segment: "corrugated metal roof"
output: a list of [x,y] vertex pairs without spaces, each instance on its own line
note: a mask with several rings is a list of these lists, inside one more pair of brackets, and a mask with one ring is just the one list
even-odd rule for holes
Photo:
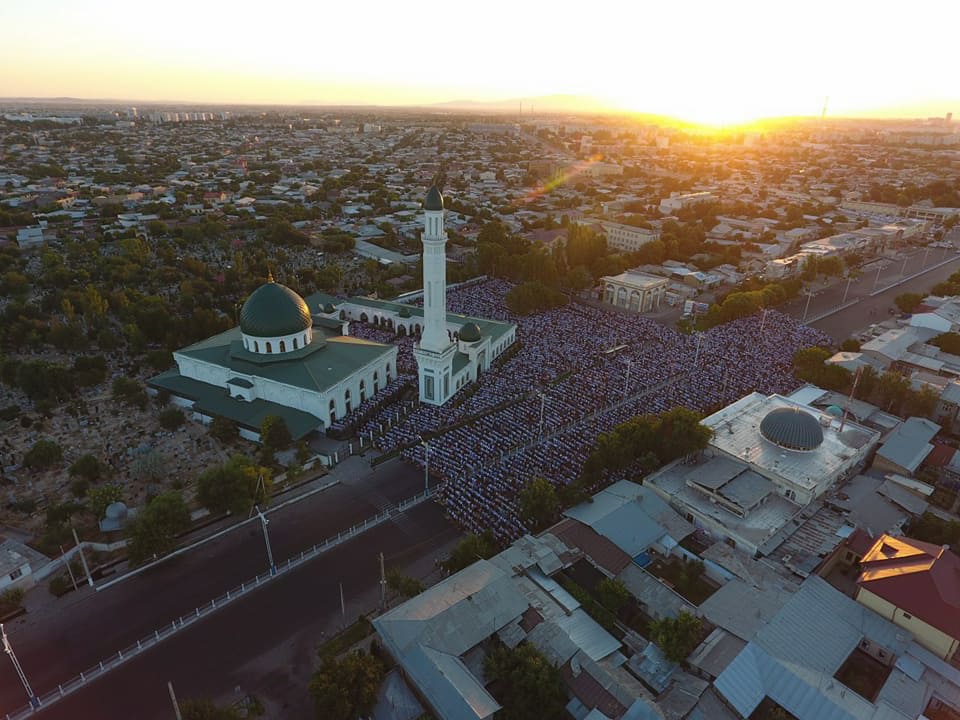
[[425,696],[429,698],[432,707],[442,720],[460,720],[473,719],[482,720],[490,717],[501,707],[470,672],[459,658],[445,653],[418,645],[404,659],[404,669]]
[[[748,717],[764,697],[768,696],[801,720],[853,720],[876,717],[879,708],[847,688],[832,676],[863,637],[899,655],[905,651],[909,640],[907,633],[841,593],[817,576],[810,576],[770,623],[759,631],[757,635],[717,679],[715,687],[739,713]],[[884,717],[905,720],[908,716],[895,708],[910,706],[916,696],[916,688],[905,674],[896,671],[898,675],[894,682],[885,684],[882,690]]]
[[930,440],[941,430],[940,426],[925,418],[911,417],[896,428],[882,445],[877,449],[877,455],[891,463],[903,468],[912,473],[917,469],[924,459],[933,449]]

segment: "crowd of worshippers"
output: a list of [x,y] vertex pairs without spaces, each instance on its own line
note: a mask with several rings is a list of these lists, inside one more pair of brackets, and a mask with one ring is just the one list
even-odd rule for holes
[[[445,483],[439,495],[450,515],[469,531],[492,529],[499,539],[508,542],[530,530],[519,518],[518,496],[529,479],[542,476],[558,487],[577,480],[599,434],[638,414],[659,413],[680,405],[701,412],[712,411],[751,392],[788,393],[800,385],[792,373],[792,358],[798,348],[829,344],[830,338],[786,315],[770,310],[698,333],[686,334],[641,316],[612,316],[608,311],[578,303],[528,316],[511,317],[505,309],[504,296],[511,286],[504,281],[493,280],[448,292],[448,310],[470,316],[508,319],[517,324],[518,350],[443,406],[416,405],[403,417],[392,405],[367,412],[359,430],[385,452],[400,450],[403,457],[422,467],[428,462],[431,478]],[[358,336],[401,345],[398,383],[416,384],[411,338],[395,338],[386,330],[351,325],[351,331]]]

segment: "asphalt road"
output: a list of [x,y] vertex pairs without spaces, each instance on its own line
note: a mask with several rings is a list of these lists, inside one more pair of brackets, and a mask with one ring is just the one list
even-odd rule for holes
[[[846,293],[846,302],[859,301],[850,307],[810,324],[828,334],[838,343],[864,329],[871,324],[890,318],[889,309],[895,308],[894,299],[897,295],[910,292],[926,293],[933,285],[944,280],[960,268],[960,256],[953,249],[931,248],[929,253],[924,249],[916,250],[895,260],[881,260],[866,266],[861,277],[851,280],[848,292],[846,280],[838,280],[828,287],[814,288],[814,295],[810,300],[808,309],[805,295],[784,306],[782,310],[798,318],[814,318],[842,305]],[[891,285],[900,279],[921,272],[920,276],[871,297],[869,293]],[[934,269],[923,272],[925,268],[941,264],[945,261],[950,261]]]
[[431,502],[410,510],[399,522],[387,522],[248,595],[174,637],[39,714],[42,720],[75,720],[79,718],[168,720],[174,716],[166,685],[171,680],[179,699],[198,697],[232,698],[236,687],[265,699],[272,712],[267,716],[293,720],[313,717],[306,690],[314,666],[316,646],[342,623],[338,586],[342,581],[347,605],[347,623],[375,607],[378,590],[377,554],[384,550],[389,564],[432,566],[439,548],[459,538],[461,532],[446,520],[440,507]]
[[[5,628],[36,693],[42,694],[188,612],[267,569],[265,545],[258,522],[254,523],[97,594],[86,588],[57,600],[47,595],[45,584],[30,592],[42,594],[39,603],[27,601],[29,613],[7,624]],[[278,563],[422,490],[423,476],[418,470],[395,460],[370,473],[363,459],[355,458],[335,469],[342,483],[271,515],[269,529],[274,555]],[[0,657],[0,715],[24,705],[25,695],[10,663]]]

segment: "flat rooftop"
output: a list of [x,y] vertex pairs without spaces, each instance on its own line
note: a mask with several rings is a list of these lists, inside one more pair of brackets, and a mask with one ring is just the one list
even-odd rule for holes
[[[696,461],[669,465],[645,480],[646,484],[651,485],[663,494],[705,517],[712,519],[753,546],[758,547],[780,530],[800,511],[800,507],[773,491],[773,482],[754,473],[750,473],[750,481],[763,481],[770,490],[761,504],[751,510],[743,517],[725,508],[688,483],[690,476],[709,475],[715,461],[720,461],[717,470],[728,470],[729,458],[707,456]],[[739,472],[734,477],[750,472],[746,465],[737,463]]]
[[[782,478],[799,487],[814,490],[825,477],[837,475],[865,446],[878,439],[879,434],[847,419],[843,432],[839,431],[840,420],[779,395],[766,396],[760,393],[753,393],[703,419],[702,423],[712,428],[715,434],[710,445],[729,455],[742,460],[765,474]],[[821,425],[824,440],[816,449],[808,451],[793,451],[780,447],[761,436],[760,425],[766,415],[777,408],[798,409],[815,417]]]

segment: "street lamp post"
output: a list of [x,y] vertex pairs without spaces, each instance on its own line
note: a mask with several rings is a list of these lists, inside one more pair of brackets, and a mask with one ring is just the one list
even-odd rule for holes
[[852,280],[853,278],[848,276],[847,282],[843,297],[841,303],[842,306],[846,301]]
[[425,489],[424,488],[425,493],[429,491],[429,462],[430,446],[428,441],[421,438],[421,444],[423,445],[425,452],[425,471],[424,475]]
[[630,375],[631,370],[633,362],[633,359],[627,359],[627,367],[625,379],[624,390],[624,398],[627,397]]
[[874,286],[874,290],[876,290],[878,283],[879,285],[880,274],[883,266],[882,265],[878,265],[877,275],[875,281]]
[[2,635],[2,641],[4,650],[10,658],[16,672],[27,694],[29,702],[32,708],[36,709],[40,707],[40,702],[34,693],[10,643],[3,624],[0,622],[0,635]]
[[905,269],[909,258],[905,258],[902,266],[901,271],[900,277],[903,278],[905,274]]
[[540,409],[539,426],[539,436],[542,437],[543,433],[545,406],[546,395],[542,392],[539,392],[540,397],[541,401]]
[[813,296],[813,292],[807,291],[807,300],[803,317],[803,321],[806,322],[808,314],[810,303]]
[[267,527],[269,521],[257,505],[255,509],[260,519],[269,563],[271,576],[276,575],[276,569]]
[[922,269],[922,270],[925,269],[930,251],[929,245],[926,249],[923,262]]

